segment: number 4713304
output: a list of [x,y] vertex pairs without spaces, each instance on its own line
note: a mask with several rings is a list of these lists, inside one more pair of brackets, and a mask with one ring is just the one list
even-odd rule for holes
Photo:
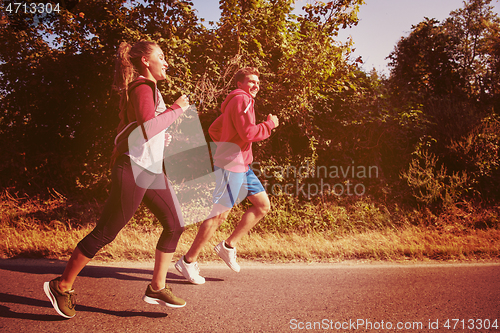
[[487,319],[467,319],[469,320],[461,319],[448,319],[443,325],[444,328],[449,329],[468,329],[472,330],[483,329],[498,329],[498,319],[493,320]]
[[6,11],[10,14],[25,13],[25,14],[29,13],[34,14],[49,14],[53,12],[60,13],[60,7],[59,3],[54,5],[51,3],[36,3],[16,2],[7,4]]

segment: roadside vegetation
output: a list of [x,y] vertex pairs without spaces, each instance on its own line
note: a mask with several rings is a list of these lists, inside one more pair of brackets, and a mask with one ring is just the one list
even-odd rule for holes
[[[480,260],[497,260],[500,256],[500,229],[498,223],[498,209],[468,211],[460,208],[437,216],[428,210],[420,211],[407,211],[394,207],[389,211],[387,207],[379,207],[365,200],[346,207],[341,203],[310,203],[299,205],[291,209],[290,203],[285,204],[279,200],[273,200],[273,210],[240,244],[237,255],[241,258],[265,262],[337,262],[345,260],[379,260],[402,261],[443,260],[461,261]],[[66,198],[58,197],[43,201],[8,197],[4,194],[2,198],[0,233],[0,258],[26,257],[35,258],[68,259],[75,246],[92,228],[102,205],[93,202],[85,204],[70,203]],[[113,242],[97,253],[96,260],[154,260],[154,249],[161,230],[154,217],[143,207]],[[219,241],[228,236],[244,210],[240,207],[236,209],[214,238],[212,246],[204,249],[200,257],[201,261],[218,260],[212,248]],[[186,252],[194,239],[198,225],[189,225],[182,236],[177,251],[177,257]]]
[[[266,261],[417,260],[499,260],[500,236],[500,19],[488,0],[466,0],[442,22],[427,17],[398,41],[390,55],[389,74],[363,69],[363,58],[352,58],[353,40],[339,40],[337,31],[356,25],[364,0],[320,1],[307,4],[301,16],[291,14],[295,0],[220,1],[221,19],[214,24],[201,25],[189,1],[156,0],[79,1],[52,14],[11,13],[0,3],[0,192],[0,258],[26,257],[67,258],[77,243],[95,225],[108,194],[110,181],[109,161],[118,119],[118,96],[111,88],[116,50],[122,41],[156,40],[169,60],[169,79],[158,87],[169,105],[182,93],[190,93],[204,133],[219,113],[220,105],[229,90],[232,76],[240,66],[257,66],[262,74],[260,91],[255,106],[259,123],[270,113],[277,114],[281,124],[268,140],[254,144],[255,169],[269,192],[274,208],[244,240],[238,251],[241,258]],[[151,260],[159,231],[158,223],[143,207],[113,243],[97,255],[99,259]],[[181,124],[192,125],[192,117],[170,127],[173,146],[189,138]],[[228,236],[245,207],[236,208],[213,242]],[[196,232],[197,224],[187,227],[177,251],[184,254]],[[176,160],[182,165],[200,164],[195,155],[193,160]],[[209,247],[200,260],[215,260]],[[193,201],[192,213],[198,209]]]

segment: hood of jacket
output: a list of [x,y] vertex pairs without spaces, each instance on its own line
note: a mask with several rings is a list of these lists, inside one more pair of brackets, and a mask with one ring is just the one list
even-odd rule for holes
[[253,97],[248,93],[241,89],[236,89],[229,93],[224,101],[221,106],[221,113],[224,113],[226,107],[229,102],[235,97],[239,95],[245,95],[249,97],[250,101],[253,101]]

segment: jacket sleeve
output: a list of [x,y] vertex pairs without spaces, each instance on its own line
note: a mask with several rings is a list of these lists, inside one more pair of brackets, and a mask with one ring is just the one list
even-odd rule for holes
[[255,124],[255,115],[253,105],[252,105],[247,109],[249,103],[254,103],[249,97],[242,95],[233,98],[233,99],[228,106],[231,113],[231,117],[236,130],[241,139],[246,142],[255,142],[263,140],[269,137],[275,126],[273,121],[269,120],[259,124]]
[[147,139],[151,138],[167,128],[183,113],[182,108],[175,104],[170,108],[167,108],[166,111],[155,117],[155,107],[156,107],[151,87],[146,84],[141,84],[131,91],[130,96],[130,100],[135,111],[136,120],[139,126],[144,125],[147,137]]
[[223,123],[224,114],[221,114],[211,125],[209,128],[209,134],[213,141],[216,142],[220,142],[221,137],[222,133]]

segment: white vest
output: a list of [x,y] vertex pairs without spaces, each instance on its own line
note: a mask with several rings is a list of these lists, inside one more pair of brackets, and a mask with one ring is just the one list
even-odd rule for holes
[[[131,160],[140,167],[154,173],[159,174],[163,172],[163,163],[165,143],[165,136],[166,128],[151,138],[145,138],[141,126],[137,126],[128,137],[128,145],[129,149],[128,154]],[[156,88],[156,107],[155,116],[157,116],[166,110],[166,106],[160,92]]]

